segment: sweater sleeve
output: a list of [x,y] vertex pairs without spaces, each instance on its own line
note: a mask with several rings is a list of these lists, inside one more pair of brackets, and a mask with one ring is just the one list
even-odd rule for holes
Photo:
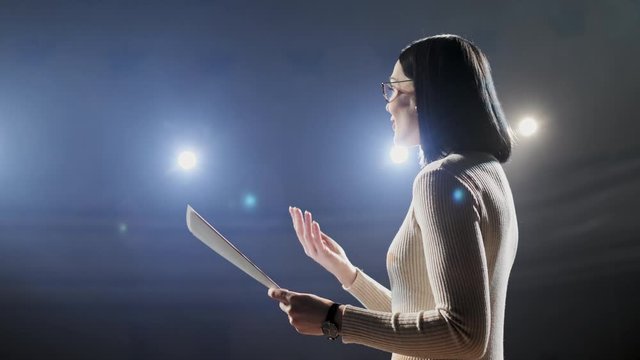
[[342,286],[342,288],[350,293],[368,309],[373,310],[391,312],[391,291],[373,279],[364,272],[360,268],[356,268],[356,277],[353,283],[348,287]]
[[[472,192],[458,179],[443,167],[419,173],[414,182],[413,191],[414,211],[422,239],[428,276],[435,302],[435,308],[411,312],[374,311],[346,305],[344,310],[341,330],[343,343],[357,343],[381,350],[409,356],[436,358],[476,359],[484,354],[488,345],[490,328],[490,306],[488,272],[482,236],[480,230],[480,207]],[[425,276],[425,274],[407,274],[407,276]]]

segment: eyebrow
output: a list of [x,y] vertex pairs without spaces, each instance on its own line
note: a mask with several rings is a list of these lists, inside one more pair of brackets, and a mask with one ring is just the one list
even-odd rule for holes
[[390,75],[389,80],[396,81],[397,79],[392,76],[391,77]]

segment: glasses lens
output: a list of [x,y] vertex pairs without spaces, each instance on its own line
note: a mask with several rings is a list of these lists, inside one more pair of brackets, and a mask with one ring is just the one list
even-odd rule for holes
[[395,95],[395,91],[396,91],[392,86],[392,85],[387,83],[383,83],[382,87],[383,89],[383,95],[387,101],[390,101],[393,97]]

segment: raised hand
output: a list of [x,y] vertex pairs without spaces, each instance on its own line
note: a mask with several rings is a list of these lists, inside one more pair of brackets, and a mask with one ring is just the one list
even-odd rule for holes
[[317,221],[313,221],[312,214],[308,211],[303,212],[299,209],[294,207],[289,207],[289,211],[292,218],[293,225],[298,238],[304,249],[305,254],[322,266],[328,271],[338,278],[340,282],[349,287],[355,275],[355,268],[351,263],[342,247],[330,237],[320,230],[320,226]]

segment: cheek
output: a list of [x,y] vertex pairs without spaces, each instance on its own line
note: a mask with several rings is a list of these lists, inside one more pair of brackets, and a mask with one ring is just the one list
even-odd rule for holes
[[389,109],[392,114],[395,113],[400,113],[405,112],[409,110],[411,105],[411,101],[410,97],[406,96],[399,96],[398,98],[389,105]]
[[411,96],[410,96],[407,94],[401,94],[403,95],[398,97],[398,101],[399,105],[404,107],[408,106],[411,102]]
[[398,105],[397,101],[393,101],[389,103],[388,104],[388,108],[389,112],[394,113],[396,113],[398,110]]

